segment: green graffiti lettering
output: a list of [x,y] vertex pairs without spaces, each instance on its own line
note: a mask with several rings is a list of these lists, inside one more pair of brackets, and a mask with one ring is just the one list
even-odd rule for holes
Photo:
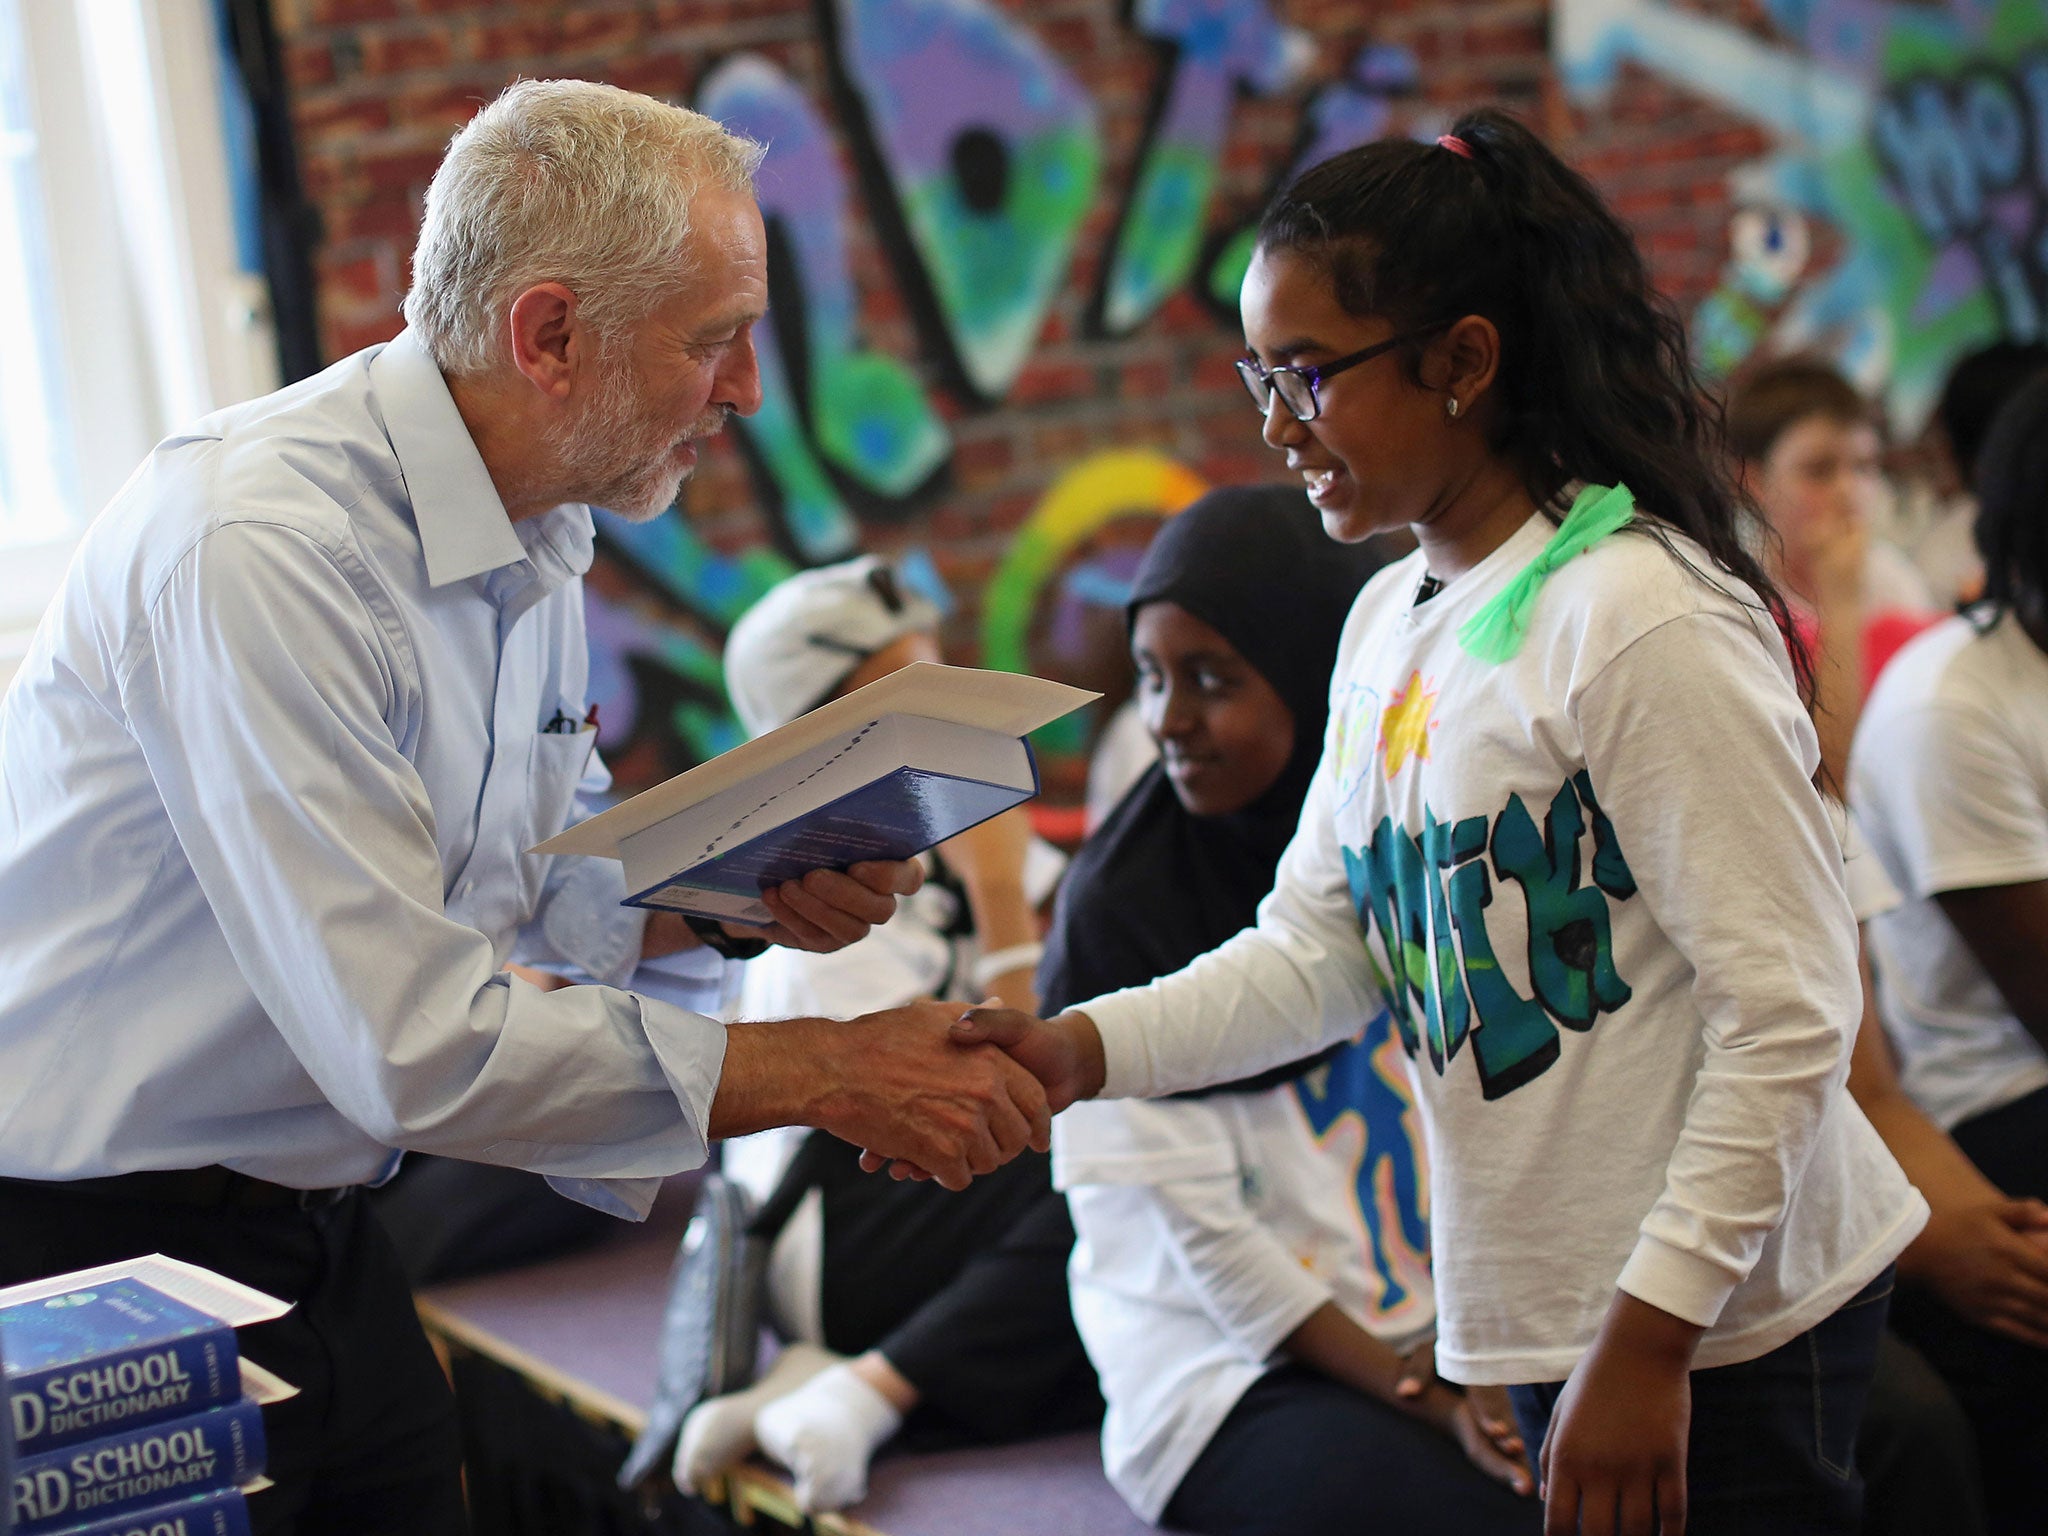
[[1529,975],[1537,997],[1559,1023],[1577,1030],[1589,1029],[1600,1012],[1616,1012],[1633,994],[1614,969],[1607,897],[1599,886],[1580,885],[1579,840],[1586,827],[1574,786],[1568,781],[1552,800],[1540,833],[1519,795],[1512,795],[1495,823],[1492,841],[1493,862],[1500,875],[1520,882],[1529,916]]
[[[1499,965],[1483,916],[1493,897],[1485,861],[1476,859],[1457,868],[1449,880],[1449,904],[1463,954],[1463,973],[1477,1019],[1473,1032],[1473,1046],[1484,1099],[1498,1099],[1545,1071],[1559,1056],[1558,1032],[1543,1008],[1518,993]],[[1459,823],[1452,844],[1467,856],[1483,851],[1486,838],[1486,818],[1475,817]]]
[[[1349,891],[1368,936],[1377,931],[1390,975],[1382,971],[1369,944],[1368,961],[1401,1042],[1412,1059],[1425,1050],[1440,1075],[1470,1036],[1483,1097],[1497,1100],[1540,1075],[1561,1055],[1558,1025],[1587,1030],[1601,1013],[1619,1010],[1633,995],[1614,968],[1608,901],[1632,898],[1637,888],[1615,835],[1583,770],[1560,787],[1539,830],[1519,796],[1513,796],[1491,826],[1483,815],[1442,823],[1426,808],[1419,838],[1383,816],[1364,851],[1343,850]],[[1520,883],[1528,916],[1529,970],[1534,997],[1523,996],[1501,966],[1487,923],[1496,877]],[[1580,841],[1591,830],[1593,884],[1580,885]]]
[[1579,799],[1592,819],[1595,851],[1591,866],[1595,885],[1616,899],[1627,899],[1635,894],[1637,886],[1622,854],[1611,823],[1600,807],[1591,785],[1589,773],[1581,769],[1571,780]]

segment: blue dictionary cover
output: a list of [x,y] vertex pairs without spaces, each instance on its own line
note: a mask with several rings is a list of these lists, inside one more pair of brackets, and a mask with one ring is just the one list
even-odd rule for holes
[[247,1397],[237,1403],[18,1458],[13,1478],[12,1501],[17,1536],[39,1536],[178,1501],[195,1493],[239,1486],[261,1474],[266,1454],[260,1405]]
[[[15,1449],[11,1415],[7,1413],[0,1413],[0,1536],[11,1536],[13,1529],[12,1490]],[[4,1354],[4,1339],[0,1339],[0,1399],[5,1397],[8,1378]]]
[[251,1536],[244,1495],[238,1489],[221,1489],[169,1504],[158,1505],[84,1525],[62,1527],[50,1536]]
[[22,1456],[234,1401],[241,1394],[235,1333],[226,1323],[132,1279],[119,1279],[0,1309],[0,1324],[9,1363],[8,1401],[11,1427]]
[[906,859],[1031,797],[1031,791],[904,767],[631,898],[632,904],[688,911],[691,892],[710,890],[756,898],[762,890],[821,868],[843,869],[860,861]]

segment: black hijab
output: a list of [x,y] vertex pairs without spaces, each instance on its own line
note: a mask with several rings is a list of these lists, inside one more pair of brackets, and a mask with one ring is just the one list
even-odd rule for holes
[[[1227,816],[1197,817],[1182,807],[1161,765],[1153,764],[1079,851],[1062,885],[1037,980],[1044,1014],[1176,971],[1251,924],[1293,832],[1322,747],[1331,676],[1342,626],[1357,592],[1385,557],[1367,547],[1338,545],[1323,533],[1320,517],[1297,488],[1266,486],[1213,490],[1161,526],[1140,568],[1126,620],[1147,603],[1170,599],[1221,634],[1276,691],[1294,717],[1293,755],[1271,787],[1247,808]],[[1224,1087],[1241,1092],[1291,1079],[1312,1064],[1305,1061]]]

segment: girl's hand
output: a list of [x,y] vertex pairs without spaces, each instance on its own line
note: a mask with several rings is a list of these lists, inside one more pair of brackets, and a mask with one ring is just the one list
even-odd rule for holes
[[1535,1483],[1505,1389],[1498,1387],[1472,1387],[1460,1391],[1440,1381],[1434,1367],[1435,1336],[1433,1332],[1402,1354],[1395,1384],[1396,1402],[1453,1437],[1473,1464],[1488,1475],[1525,1495],[1535,1492]]
[[1691,1357],[1702,1330],[1624,1293],[1617,1293],[1598,1338],[1566,1382],[1538,1461],[1545,1504],[1545,1536],[1683,1536],[1686,1516],[1686,1454],[1689,1426]]
[[[1510,1414],[1504,1433],[1498,1420],[1489,1422],[1488,1413],[1476,1392],[1459,1399],[1446,1426],[1470,1462],[1487,1476],[1512,1488],[1517,1493],[1527,1497],[1537,1490],[1518,1434],[1514,1433]],[[1505,1409],[1505,1398],[1502,1394],[1500,1407]]]
[[1404,1401],[1419,1399],[1438,1381],[1434,1364],[1435,1334],[1433,1330],[1401,1356],[1401,1366],[1396,1385],[1396,1396]]
[[2048,1247],[2040,1239],[2048,1223],[2048,1207],[2034,1199],[2008,1199],[1936,1212],[1918,1242],[1922,1252],[1918,1261],[1922,1276],[1955,1312],[1983,1327],[1997,1330],[2036,1348],[2048,1348]]
[[[1526,1467],[1529,1462],[1528,1450],[1519,1431],[1506,1389],[1498,1386],[1478,1386],[1466,1388],[1466,1401],[1474,1421],[1501,1454]],[[1523,1492],[1533,1491],[1533,1477],[1530,1488],[1517,1488]]]
[[1869,542],[1869,529],[1860,516],[1844,513],[1817,521],[1809,530],[1806,552],[1817,595],[1825,601],[1846,599],[1860,603],[1864,596]]

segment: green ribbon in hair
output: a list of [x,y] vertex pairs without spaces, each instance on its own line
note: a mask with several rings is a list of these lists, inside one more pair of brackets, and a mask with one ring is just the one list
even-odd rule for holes
[[1571,559],[1630,523],[1636,505],[1632,494],[1623,484],[1610,487],[1588,485],[1580,492],[1564,519],[1536,557],[1457,631],[1458,641],[1468,654],[1488,663],[1503,664],[1519,652],[1537,596],[1547,578]]

